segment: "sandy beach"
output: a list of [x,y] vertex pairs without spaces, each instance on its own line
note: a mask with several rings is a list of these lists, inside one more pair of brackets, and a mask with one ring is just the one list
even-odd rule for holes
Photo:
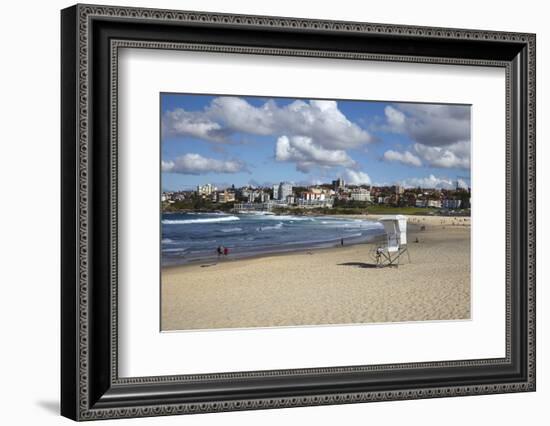
[[[374,244],[363,244],[238,260],[226,259],[221,261],[163,268],[161,276],[161,330],[179,330],[225,328],[290,326],[433,320],[457,320],[470,318],[470,219],[432,216],[410,216],[409,221],[408,244],[411,263],[405,257],[399,267],[377,268],[371,254]],[[366,220],[374,217],[360,216]]]

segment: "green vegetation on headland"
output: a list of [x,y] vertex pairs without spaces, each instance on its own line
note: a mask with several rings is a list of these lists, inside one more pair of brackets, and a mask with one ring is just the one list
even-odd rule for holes
[[187,199],[170,203],[166,202],[163,202],[161,207],[163,212],[211,212],[218,211],[228,212],[232,211],[234,206],[233,202],[225,203],[215,203],[209,200],[197,197]]
[[[296,207],[277,207],[272,209],[272,213],[277,214],[308,215],[365,215],[369,214],[376,215],[391,215],[395,214],[412,215],[449,215],[448,211],[442,209],[430,207],[421,208],[423,207],[380,205],[372,204],[364,202],[351,202],[344,205],[336,205],[332,208],[324,207],[307,209]],[[162,203],[162,211],[166,213],[187,212],[232,212],[234,207],[234,203],[216,203],[200,198],[196,198],[168,203]],[[470,216],[470,209],[453,211],[452,215],[466,216]]]

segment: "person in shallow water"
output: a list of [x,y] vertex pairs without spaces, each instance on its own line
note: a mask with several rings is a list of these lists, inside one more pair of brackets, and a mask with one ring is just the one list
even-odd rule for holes
[[223,251],[224,256],[227,256],[229,252],[229,250],[226,246],[225,248],[224,246]]
[[222,246],[218,246],[216,250],[217,251],[218,259],[223,253],[223,248]]

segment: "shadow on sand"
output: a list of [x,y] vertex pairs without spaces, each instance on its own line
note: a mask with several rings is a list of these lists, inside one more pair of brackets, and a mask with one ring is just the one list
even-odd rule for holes
[[352,266],[360,268],[376,268],[379,266],[377,265],[372,263],[356,262],[348,262],[344,263],[338,264],[340,266]]
[[212,263],[208,264],[203,264],[199,266],[202,268],[203,268],[215,266],[218,264],[216,263]]

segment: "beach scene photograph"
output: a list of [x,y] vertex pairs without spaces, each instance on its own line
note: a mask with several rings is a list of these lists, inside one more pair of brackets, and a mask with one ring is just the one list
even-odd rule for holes
[[160,224],[161,236],[160,313],[161,331],[179,331],[361,324],[426,321],[454,321],[471,319],[470,243],[471,239],[471,105],[447,104],[176,93],[160,93]]

